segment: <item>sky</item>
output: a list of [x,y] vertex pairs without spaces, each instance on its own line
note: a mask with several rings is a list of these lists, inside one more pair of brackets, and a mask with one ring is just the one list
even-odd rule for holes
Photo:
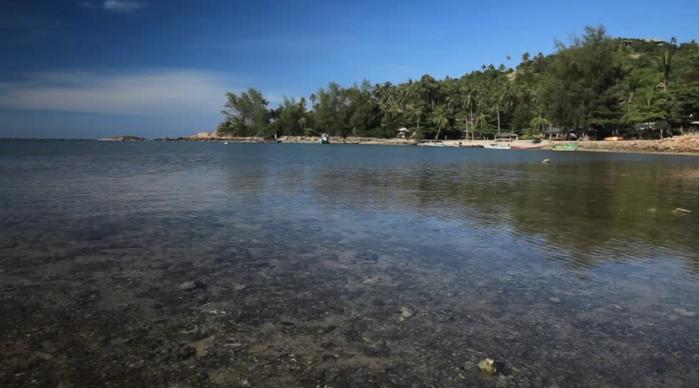
[[585,25],[603,25],[611,36],[666,39],[676,37],[680,43],[699,38],[699,4],[696,0],[546,1],[380,1],[266,1],[76,0],[72,1],[0,0],[0,137],[85,138],[130,134],[151,137],[178,136],[213,130],[220,121],[226,91],[240,92],[250,87],[261,89],[273,106],[287,96],[306,96],[333,81],[347,86],[363,80],[401,82],[429,73],[436,78],[457,77],[488,64],[516,66],[524,52],[552,54],[556,38],[565,42],[583,33]]

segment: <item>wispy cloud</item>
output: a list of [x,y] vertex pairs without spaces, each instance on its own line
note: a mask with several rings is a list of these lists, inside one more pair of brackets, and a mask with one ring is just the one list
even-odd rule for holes
[[192,70],[153,70],[126,74],[83,72],[58,72],[31,74],[20,81],[0,83],[0,107],[15,109],[24,109],[58,111],[163,117],[173,114],[218,115],[223,103],[225,92],[234,87],[232,77],[212,72]]
[[104,9],[112,11],[121,12],[129,12],[138,10],[145,7],[146,3],[135,1],[106,0],[103,4]]
[[82,7],[92,9],[99,9],[112,12],[126,13],[133,12],[143,9],[147,6],[146,2],[139,1],[123,0],[105,0],[107,1],[100,2],[84,1],[78,4]]
[[313,35],[291,34],[286,34],[282,35],[277,35],[246,37],[238,38],[231,41],[223,42],[202,42],[193,45],[191,48],[205,50],[223,50],[227,49],[234,50],[260,49],[273,50],[305,51],[340,47],[354,42],[354,38],[348,35]]

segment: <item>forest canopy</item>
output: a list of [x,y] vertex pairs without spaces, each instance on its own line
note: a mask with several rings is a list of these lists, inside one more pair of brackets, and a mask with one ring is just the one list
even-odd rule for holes
[[635,137],[662,137],[664,133],[685,131],[699,119],[699,46],[695,41],[679,44],[674,38],[669,41],[621,38],[612,38],[600,27],[586,27],[584,35],[566,44],[556,41],[556,51],[549,55],[524,53],[516,68],[490,65],[457,78],[448,77],[438,80],[427,74],[418,79],[396,84],[389,82],[373,84],[367,81],[347,87],[332,82],[306,98],[285,97],[279,107],[271,107],[260,91],[252,88],[239,94],[228,92],[224,112],[225,120],[216,128],[219,135],[270,137],[327,134],[335,136],[395,137],[399,128],[407,127],[417,139],[487,137],[499,132],[514,132],[523,135],[540,136],[548,131],[562,131],[597,137],[620,135]]

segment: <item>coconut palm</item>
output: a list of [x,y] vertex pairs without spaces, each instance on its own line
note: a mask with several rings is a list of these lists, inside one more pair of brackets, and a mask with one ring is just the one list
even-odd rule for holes
[[416,132],[420,132],[420,123],[424,114],[424,105],[417,103],[410,103],[406,105],[405,110],[406,114],[413,119],[416,124]]
[[463,113],[463,117],[465,126],[465,137],[468,138],[470,130],[473,124],[474,91],[470,85],[463,85],[460,89],[461,98],[462,104],[461,108]]
[[307,124],[307,120],[305,116],[306,115],[300,115],[302,116],[298,119],[297,124],[301,130],[305,129],[305,128]]
[[668,92],[669,85],[670,73],[672,69],[672,64],[673,54],[670,50],[666,48],[661,56],[658,60],[659,69],[661,74],[662,79],[661,82],[664,94]]
[[493,109],[496,111],[497,119],[497,133],[500,133],[501,129],[501,111],[503,107],[509,105],[513,96],[513,88],[510,86],[509,81],[505,80],[504,83],[499,84],[496,90],[496,96]]
[[539,115],[535,117],[531,120],[530,125],[532,129],[536,129],[539,133],[543,132],[543,130],[551,125],[550,121],[546,119],[543,115],[539,114]]
[[481,112],[477,113],[473,120],[473,125],[474,129],[481,129],[481,132],[487,125],[487,117],[484,112]]
[[437,127],[438,131],[435,137],[435,140],[439,139],[439,136],[442,130],[446,129],[449,125],[450,121],[448,115],[448,111],[445,106],[439,104],[434,110],[430,116],[430,121]]

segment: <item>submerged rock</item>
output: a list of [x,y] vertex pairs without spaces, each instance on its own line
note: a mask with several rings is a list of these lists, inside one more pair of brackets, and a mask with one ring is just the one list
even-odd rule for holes
[[195,348],[189,345],[185,345],[180,347],[177,352],[177,358],[181,360],[185,360],[189,358],[194,355],[195,355],[196,351]]
[[203,288],[204,284],[200,282],[196,281],[186,281],[179,285],[178,288],[183,291],[190,291],[194,290],[198,288]]
[[690,210],[678,207],[672,211],[672,214],[678,216],[685,215],[691,213],[692,211]]
[[695,312],[687,310],[683,308],[676,308],[675,307],[674,312],[682,316],[689,317],[693,317],[697,314]]
[[373,285],[381,283],[384,280],[380,277],[370,277],[363,281],[363,283],[369,285]]
[[335,325],[327,325],[329,326],[321,327],[315,333],[321,335],[329,333],[335,330],[338,327]]
[[194,349],[196,357],[199,358],[205,357],[208,353],[209,348],[211,348],[214,344],[215,336],[212,335],[198,340],[191,343],[190,346]]
[[400,321],[403,321],[412,318],[415,314],[415,312],[407,307],[403,306],[400,309]]
[[490,375],[494,375],[497,371],[496,365],[494,360],[490,358],[485,358],[478,363],[478,367],[482,372],[487,374]]

